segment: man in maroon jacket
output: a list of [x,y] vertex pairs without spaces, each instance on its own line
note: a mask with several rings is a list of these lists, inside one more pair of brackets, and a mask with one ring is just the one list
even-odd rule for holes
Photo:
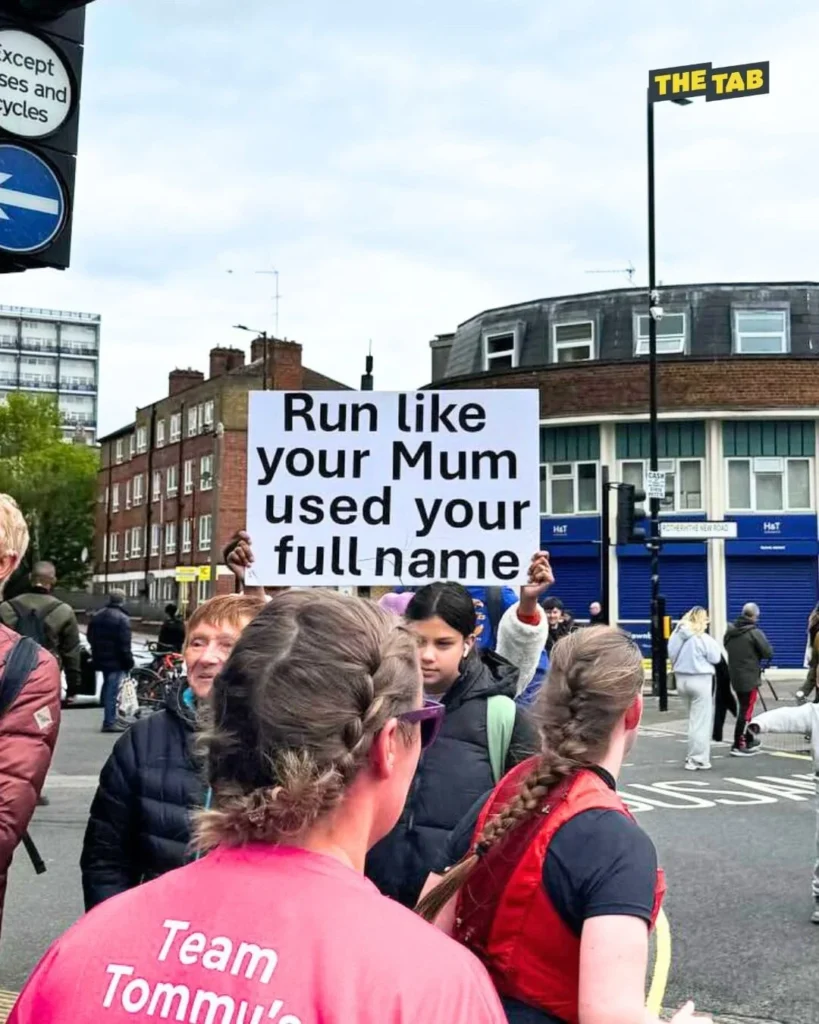
[[[30,822],[50,764],[58,733],[60,716],[60,671],[54,656],[41,648],[37,662],[17,695],[0,719],[0,926],[9,868],[14,852]],[[29,538],[26,523],[16,503],[8,495],[0,494],[0,596],[5,582],[15,569],[26,552]],[[6,663],[19,637],[16,633],[0,624],[0,688]]]

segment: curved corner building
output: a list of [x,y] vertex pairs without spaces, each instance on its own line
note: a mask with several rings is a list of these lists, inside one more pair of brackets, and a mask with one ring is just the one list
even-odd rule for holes
[[[804,662],[807,616],[817,600],[817,425],[819,413],[819,283],[687,284],[660,290],[664,316],[658,325],[660,430],[658,451],[667,482],[662,516],[678,520],[736,520],[737,540],[663,544],[660,586],[673,619],[696,603],[709,608],[717,638],[748,600],[762,607],[761,625],[773,643],[778,668],[799,668]],[[646,289],[629,288],[543,299],[482,312],[432,341],[432,388],[538,388],[540,395],[540,429],[542,542],[552,553],[557,579],[554,592],[582,620],[590,602],[600,597],[600,467],[608,464],[612,480],[643,486],[649,455],[648,410],[648,322]],[[650,595],[649,556],[642,546],[622,546],[610,551],[611,617],[643,642],[648,638]]]

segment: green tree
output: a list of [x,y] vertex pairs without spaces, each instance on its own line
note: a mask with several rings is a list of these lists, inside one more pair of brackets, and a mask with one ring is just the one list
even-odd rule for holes
[[87,579],[91,564],[82,560],[83,549],[91,549],[94,526],[94,505],[98,460],[98,452],[89,446],[69,444],[63,441],[57,402],[51,398],[11,392],[0,409],[0,492],[8,493],[16,499],[28,522],[31,540],[23,572],[37,559],[54,561],[61,584],[68,586],[82,586]]

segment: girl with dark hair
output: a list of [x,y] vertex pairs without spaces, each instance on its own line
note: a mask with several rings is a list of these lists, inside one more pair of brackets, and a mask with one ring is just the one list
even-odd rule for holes
[[[600,626],[572,633],[555,645],[548,686],[541,691],[538,708],[544,742],[541,753],[512,770],[488,797],[480,800],[452,835],[444,862],[455,865],[435,879],[417,908],[421,916],[449,932],[479,956],[493,978],[512,1024],[641,1024],[651,1019],[644,1007],[649,931],[659,912],[665,886],[652,842],[630,815],[614,788],[625,756],[634,743],[642,712],[642,653],[626,635],[615,628]],[[690,1018],[693,1008],[690,1004],[674,1018],[680,1024]]]
[[416,1024],[501,1024],[505,1019],[487,973],[473,956],[404,908],[383,898],[362,875],[366,850],[392,828],[400,813],[423,746],[434,739],[442,708],[423,698],[415,639],[401,621],[361,599],[315,590],[282,592],[247,627],[213,686],[210,728],[202,739],[212,800],[199,816],[195,841],[206,857],[100,905],[50,948],[10,1015],[12,1024],[92,1024],[152,1018],[253,1024],[274,1019],[282,1024]]
[[537,733],[526,712],[514,704],[519,682],[518,664],[530,664],[532,673],[544,641],[545,619],[536,602],[553,580],[547,554],[537,553],[529,569],[530,585],[522,588],[520,602],[507,611],[499,629],[498,647],[503,650],[509,636],[517,636],[515,665],[493,650],[476,650],[476,609],[471,595],[460,584],[438,582],[419,589],[408,605],[404,616],[417,641],[425,693],[441,701],[446,709],[439,740],[420,762],[398,826],[370,852],[365,870],[381,891],[407,906],[414,906],[429,873],[442,856],[449,834],[472,804],[508,771],[538,748]]

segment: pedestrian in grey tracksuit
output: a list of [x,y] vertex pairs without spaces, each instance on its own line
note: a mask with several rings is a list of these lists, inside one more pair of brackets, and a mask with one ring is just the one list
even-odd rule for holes
[[[783,707],[763,713],[754,719],[749,726],[749,731],[755,734],[762,733],[791,733],[810,736],[815,776],[819,784],[819,704],[809,703],[796,707]],[[812,891],[814,902],[814,910],[810,920],[819,926],[819,785],[817,786],[816,849],[812,882]]]
[[723,648],[706,632],[709,622],[707,611],[700,607],[694,607],[684,615],[669,640],[668,653],[675,676],[678,694],[687,702],[689,713],[687,758],[684,766],[688,771],[711,769],[710,749],[714,712],[713,694],[715,670],[723,655]]

